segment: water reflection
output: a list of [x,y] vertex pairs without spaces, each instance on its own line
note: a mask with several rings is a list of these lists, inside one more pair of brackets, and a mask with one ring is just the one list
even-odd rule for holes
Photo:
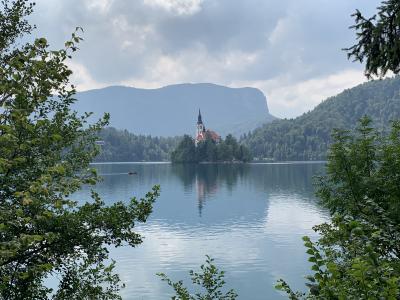
[[217,193],[219,187],[224,186],[231,192],[237,185],[238,181],[246,176],[250,169],[250,165],[239,164],[235,165],[213,164],[202,164],[198,165],[192,164],[187,164],[172,165],[171,172],[182,181],[185,191],[192,191],[194,186],[196,190],[199,216],[201,216],[203,207],[207,199],[214,197]]
[[[145,241],[140,247],[133,249],[126,247],[112,250],[111,255],[117,262],[118,271],[127,287],[123,292],[124,299],[166,299],[170,291],[154,274],[158,272],[166,272],[175,279],[185,278],[188,270],[197,268],[204,260],[204,255],[209,254],[214,257],[221,268],[227,271],[227,282],[238,291],[241,299],[286,299],[272,288],[278,278],[285,277],[296,289],[303,286],[303,275],[307,274],[309,268],[301,239],[302,235],[313,235],[311,227],[323,221],[325,217],[324,212],[317,204],[313,195],[312,176],[323,171],[323,164],[241,165],[181,165],[159,164],[119,164],[96,166],[105,179],[96,189],[107,203],[111,203],[117,200],[126,200],[130,197],[143,195],[155,184],[161,184],[161,195],[155,204],[153,213],[148,223],[138,226],[137,230],[145,236]],[[83,189],[76,197],[85,198],[89,191]],[[137,175],[128,176],[130,171],[136,171]]]

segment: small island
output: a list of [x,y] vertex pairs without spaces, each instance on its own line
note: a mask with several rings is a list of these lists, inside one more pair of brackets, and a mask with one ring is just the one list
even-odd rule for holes
[[234,163],[240,163],[252,161],[252,156],[249,149],[246,146],[239,144],[235,137],[230,134],[226,136],[225,140],[220,137],[214,130],[207,129],[207,131],[203,122],[200,110],[199,109],[198,119],[196,127],[196,137],[194,138],[186,134],[171,155],[171,159],[172,163],[209,163],[213,162]]

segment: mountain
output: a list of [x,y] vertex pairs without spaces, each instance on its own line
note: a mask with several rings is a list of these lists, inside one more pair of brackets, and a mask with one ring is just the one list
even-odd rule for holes
[[125,129],[136,134],[143,134],[155,136],[174,136],[186,134],[194,134],[198,111],[201,110],[206,128],[212,129],[224,136],[230,133],[238,136],[255,128],[276,118],[269,114],[266,98],[260,90],[253,88],[230,88],[213,84],[202,83],[204,84],[183,84],[167,86],[157,89],[141,89],[119,86],[115,86],[78,93],[76,97],[78,101],[74,104],[74,108],[80,112],[93,112],[95,117],[99,117],[105,112],[109,112],[111,116],[110,126],[120,129]]
[[279,160],[320,160],[326,158],[327,150],[331,142],[331,133],[333,128],[348,129],[353,129],[361,117],[365,115],[371,117],[376,128],[383,129],[393,120],[400,118],[400,77],[395,77],[382,80],[372,81],[366,83],[344,91],[338,95],[327,99],[313,110],[294,119],[288,119],[278,120],[259,127],[241,141],[248,146],[255,157]]

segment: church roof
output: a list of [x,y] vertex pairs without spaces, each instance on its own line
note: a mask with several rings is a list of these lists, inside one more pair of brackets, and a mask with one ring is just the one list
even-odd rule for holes
[[220,135],[218,135],[215,131],[211,130],[207,130],[206,133],[215,141],[217,141],[221,139]]

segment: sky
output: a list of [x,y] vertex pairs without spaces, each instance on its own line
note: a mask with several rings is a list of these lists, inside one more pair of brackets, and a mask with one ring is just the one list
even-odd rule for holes
[[72,80],[80,91],[114,85],[122,85],[140,88],[156,88],[171,84],[209,82],[232,87],[258,87],[266,96],[270,112],[277,117],[295,117],[310,110],[326,98],[365,81],[362,65],[348,60],[346,54],[342,49],[355,43],[355,32],[348,27],[354,23],[351,15],[357,9],[368,16],[372,16],[380,0],[175,0],[37,0],[32,22],[38,27],[34,35],[46,37],[53,48],[60,48],[78,25],[85,30],[81,35],[84,39],[78,52],[69,63],[74,73]]

